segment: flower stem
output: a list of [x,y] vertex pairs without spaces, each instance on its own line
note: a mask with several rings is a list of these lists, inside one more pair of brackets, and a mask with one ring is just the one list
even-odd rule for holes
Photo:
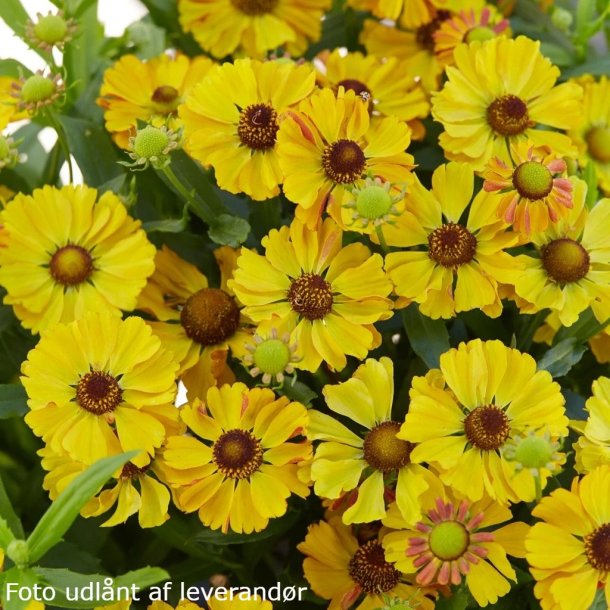
[[382,226],[380,225],[376,225],[375,230],[381,246],[381,248],[384,253],[384,254],[388,254],[390,251],[384,236],[383,233]]
[[73,168],[70,151],[68,140],[62,124],[52,110],[48,109],[46,110],[45,115],[52,127],[56,132],[58,140],[68,166],[70,184],[73,183],[74,179]]

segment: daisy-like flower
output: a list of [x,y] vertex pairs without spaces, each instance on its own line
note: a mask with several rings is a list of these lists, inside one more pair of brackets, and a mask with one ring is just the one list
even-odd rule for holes
[[[153,459],[147,466],[139,467],[130,462],[126,464],[116,473],[111,488],[102,490],[86,504],[81,511],[81,515],[86,518],[102,515],[115,507],[115,512],[100,526],[110,527],[124,522],[132,515],[137,513],[139,525],[143,528],[157,527],[169,519],[168,510],[170,494],[167,488],[152,474],[159,475],[158,459]],[[70,459],[67,455],[55,453],[46,447],[37,452],[42,458],[41,465],[47,472],[42,486],[49,492],[50,499],[54,500],[74,478],[84,471],[87,467],[84,463]]]
[[557,489],[539,503],[531,513],[542,521],[534,525],[526,537],[525,543],[530,571],[537,581],[534,592],[544,610],[586,610],[590,608],[598,589],[604,589],[606,603],[610,605],[610,550],[608,542],[610,538],[610,506],[607,501],[610,493],[610,466],[606,465],[598,468],[580,479],[575,478],[570,489]]
[[587,473],[602,465],[610,465],[610,377],[600,377],[593,382],[592,389],[593,395],[587,400],[585,405],[588,415],[582,434],[574,445],[576,456],[576,469],[581,473]]
[[422,137],[425,131],[419,119],[425,118],[429,113],[430,105],[426,94],[420,82],[409,73],[408,62],[399,60],[395,57],[383,59],[370,55],[366,56],[359,52],[343,54],[337,49],[331,52],[325,51],[314,60],[314,65],[318,70],[318,81],[320,85],[338,90],[340,86],[347,90],[353,90],[356,94],[369,96],[369,110],[372,116],[394,116],[400,120],[408,122],[410,127]]
[[178,7],[180,23],[185,31],[191,33],[203,49],[220,59],[237,51],[239,55],[262,58],[270,51],[283,46],[287,52],[294,56],[302,55],[310,43],[319,40],[321,33],[322,16],[331,6],[331,0],[232,0],[228,3],[224,0],[178,0]]
[[544,231],[550,222],[557,222],[559,218],[565,218],[572,205],[572,196],[573,184],[567,177],[567,165],[564,159],[559,157],[547,146],[535,146],[526,141],[517,141],[511,148],[511,162],[507,163],[501,159],[496,157],[489,161],[483,173],[485,191],[500,193],[498,208],[498,215],[517,230],[527,235]]
[[281,117],[290,108],[309,95],[315,85],[315,76],[311,66],[275,61],[260,62],[241,58],[233,63],[226,63],[212,72],[195,87],[179,111],[185,125],[186,152],[202,163],[213,165],[218,186],[233,193],[243,192],[256,200],[263,200],[278,195],[283,176],[278,161],[276,139]]
[[394,530],[383,536],[383,545],[387,559],[395,563],[396,568],[407,574],[416,574],[415,581],[419,586],[435,586],[460,585],[463,579],[478,605],[483,606],[493,603],[510,591],[511,586],[508,580],[516,581],[516,574],[507,558],[507,554],[519,557],[525,557],[524,538],[529,528],[526,523],[516,522],[500,527],[496,526],[512,519],[511,511],[487,497],[475,502],[463,498],[439,484],[436,496],[425,499],[422,507],[423,517],[416,521],[404,520],[395,510],[387,521]]
[[388,244],[404,247],[423,246],[423,250],[393,252],[386,256],[386,270],[395,286],[396,293],[407,302],[415,301],[420,304],[421,313],[433,318],[449,318],[461,311],[481,309],[489,316],[498,317],[503,309],[498,290],[500,282],[511,283],[518,268],[515,259],[502,250],[517,243],[519,235],[505,231],[508,226],[497,218],[492,195],[479,191],[468,210],[466,220],[461,220],[473,196],[474,180],[473,170],[468,164],[450,163],[436,169],[432,178],[432,191],[426,190],[417,179],[407,193],[407,211],[383,231]]
[[296,218],[290,226],[271,231],[262,241],[265,255],[243,248],[232,281],[228,283],[244,306],[244,314],[256,322],[277,318],[280,324],[291,331],[291,342],[298,345],[303,358],[295,367],[311,371],[317,370],[323,360],[332,368],[340,370],[347,366],[346,354],[362,359],[380,343],[380,336],[372,324],[391,317],[392,302],[388,297],[392,286],[382,269],[383,259],[362,244],[354,243],[342,248],[342,232],[332,219],[326,219],[314,232]]
[[19,83],[18,79],[8,76],[0,76],[0,130],[2,130],[11,122],[19,120],[27,117],[27,112],[19,110],[17,99],[12,95]]
[[[448,0],[349,0],[348,5],[352,6],[358,10],[363,10],[370,11],[372,14],[381,19],[391,20],[398,23],[402,28],[409,29],[416,29],[428,24],[444,12],[442,9],[448,8]],[[469,5],[473,0],[466,0],[463,4]]]
[[[311,475],[317,496],[336,499],[346,492],[351,492],[351,505],[342,515],[345,524],[371,522],[386,516],[385,498],[395,496],[399,507],[409,519],[416,519],[420,514],[419,498],[428,488],[429,472],[420,465],[411,463],[410,456],[415,445],[395,437],[402,425],[391,417],[394,389],[392,360],[384,357],[378,360],[369,359],[358,368],[350,380],[337,385],[325,385],[323,392],[330,411],[349,418],[366,430],[362,435],[356,434],[333,417],[314,410],[310,411],[310,424],[308,436],[311,440],[323,441],[317,447],[311,469]],[[395,495],[392,490],[395,483]]]
[[591,307],[598,321],[604,323],[610,316],[610,237],[605,229],[610,221],[610,199],[602,199],[590,212],[585,205],[586,185],[578,178],[569,178],[573,183],[573,206],[567,217],[548,227],[546,231],[531,238],[538,251],[538,257],[523,254],[517,257],[523,269],[514,283],[517,303],[522,313],[533,313],[548,308],[557,314],[562,325],[567,326],[574,324],[582,312]]
[[166,126],[177,132],[182,125],[177,116],[178,108],[190,91],[216,64],[205,56],[190,58],[184,55],[171,56],[164,54],[157,57],[144,61],[133,55],[124,55],[112,66],[106,70],[97,104],[103,108],[106,129],[110,132],[116,144],[124,149],[128,149],[130,137],[135,135],[138,121],[149,123],[156,127]]
[[133,316],[123,321],[108,314],[89,313],[82,319],[69,324],[59,324],[45,332],[22,366],[22,383],[28,395],[29,412],[24,419],[36,435],[42,437],[53,453],[66,454],[72,459],[89,465],[101,458],[133,450],[142,451],[130,461],[139,468],[147,465],[168,434],[177,432],[177,411],[173,405],[176,392],[175,377],[177,366],[171,353],[163,348],[160,341],[142,319]]
[[167,467],[165,473],[169,482],[175,489],[176,504],[183,511],[190,512],[197,511],[202,523],[213,529],[249,533],[265,529],[270,519],[282,516],[287,511],[287,500],[293,493],[303,498],[309,494],[309,489],[299,472],[303,463],[311,458],[311,444],[304,437],[308,422],[307,409],[299,403],[291,402],[285,397],[277,398],[270,389],[249,389],[242,383],[209,388],[205,404],[199,400],[181,409],[181,417],[194,436],[173,436],[168,439],[163,455]]
[[7,205],[2,214],[2,222],[7,231],[6,246],[0,250],[0,283],[7,291],[4,302],[11,305],[24,326],[37,333],[60,322],[70,322],[91,311],[107,311],[118,317],[122,310],[129,311],[135,307],[138,295],[154,269],[154,248],[141,228],[141,223],[128,215],[125,207],[116,195],[108,191],[98,198],[97,190],[84,186],[65,186],[60,189],[46,185],[29,195],[17,194]]
[[591,162],[595,169],[600,187],[606,195],[610,195],[610,79],[606,76],[601,76],[598,82],[591,77],[585,77],[576,81],[578,84],[582,85],[584,93],[580,109],[581,119],[577,125],[567,133],[578,147],[579,154],[578,158],[582,167]]
[[[568,419],[565,415],[564,400],[558,385],[547,371],[536,369],[536,361],[529,355],[505,346],[499,341],[483,341],[476,339],[442,354],[440,358],[441,378],[415,377],[412,382],[410,407],[398,437],[417,444],[411,453],[411,460],[416,463],[427,462],[441,470],[440,479],[447,485],[474,501],[481,499],[485,493],[502,503],[534,499],[534,482],[532,476],[515,477],[515,464],[502,456],[502,449],[517,434],[522,436],[530,431],[542,429],[554,438],[567,436]],[[547,481],[541,480],[542,489]]]
[[389,59],[395,57],[403,62],[401,66],[406,69],[408,74],[420,81],[427,92],[438,90],[443,69],[443,65],[437,58],[434,52],[434,34],[442,22],[450,17],[451,13],[445,10],[440,10],[433,19],[413,30],[405,30],[369,19],[365,20],[360,36],[360,42],[366,49],[368,54]]
[[371,173],[385,181],[406,182],[411,180],[410,171],[413,167],[413,156],[404,152],[410,143],[410,128],[392,116],[371,122],[368,110],[368,103],[353,91],[340,88],[336,96],[331,89],[322,89],[300,103],[298,112],[291,112],[281,125],[277,135],[279,160],[284,176],[284,193],[289,200],[297,204],[296,216],[312,228],[317,224],[331,195],[335,205],[339,208],[348,186],[357,186],[363,182],[367,173]]
[[575,151],[569,136],[552,131],[534,129],[538,125],[566,129],[574,127],[580,121],[582,88],[574,83],[555,84],[560,72],[539,50],[540,42],[520,36],[514,40],[502,37],[457,47],[454,53],[455,66],[447,67],[448,79],[443,88],[433,99],[432,116],[443,125],[445,130],[440,136],[439,141],[449,159],[469,162],[475,171],[482,171],[489,158],[498,157],[508,163],[509,159],[507,145],[517,141],[529,139],[536,145],[548,145],[556,154],[574,156]]
[[425,595],[426,591],[409,584],[394,564],[386,559],[383,547],[377,537],[360,543],[349,526],[344,525],[337,516],[328,520],[310,525],[305,540],[296,547],[306,556],[303,565],[304,574],[312,589],[318,596],[330,601],[329,609],[377,610],[385,607],[387,598],[396,598],[404,602],[411,601],[411,607],[421,610],[433,610],[434,602]]
[[509,22],[497,10],[493,5],[485,4],[483,8],[463,10],[443,21],[433,35],[435,53],[440,63],[449,65],[453,63],[453,54],[456,47],[460,44],[488,40],[503,35],[510,35]]
[[153,331],[172,352],[180,365],[178,374],[188,390],[189,399],[205,396],[208,388],[219,383],[231,382],[235,379],[226,363],[229,348],[236,357],[245,357],[245,345],[253,339],[247,322],[241,314],[240,307],[227,283],[233,271],[238,252],[226,246],[216,249],[214,255],[221,271],[220,287],[211,287],[206,277],[193,265],[182,259],[165,245],[157,253],[155,259],[156,270],[139,297],[137,308],[153,315],[158,320],[149,322]]

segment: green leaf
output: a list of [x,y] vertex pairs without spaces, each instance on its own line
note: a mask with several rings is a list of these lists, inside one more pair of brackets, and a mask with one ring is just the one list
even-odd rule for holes
[[[104,582],[108,577],[112,583],[112,577],[96,574],[82,574],[65,569],[34,567],[33,570],[41,584],[52,587],[56,593],[52,605],[60,608],[89,609],[94,605],[99,606],[111,604],[113,600],[104,602],[95,595],[97,585],[104,588]],[[67,597],[67,588],[70,588],[70,597],[75,597],[78,590],[78,599],[70,601]],[[90,587],[92,595],[87,594]]]
[[15,535],[13,533],[6,520],[0,517],[0,549],[6,550],[9,544],[15,539]]
[[572,367],[580,361],[587,348],[583,345],[577,342],[576,338],[570,337],[559,342],[549,349],[539,361],[537,366],[538,370],[547,370],[554,378],[564,376],[570,371]]
[[471,597],[468,591],[465,587],[460,587],[459,589],[455,590],[450,597],[441,597],[435,606],[435,610],[466,610],[469,604]]
[[597,202],[599,197],[597,173],[593,162],[588,162],[583,171],[582,177],[587,184],[586,206],[591,210]]
[[579,342],[583,343],[585,342],[600,332],[610,324],[610,319],[600,323],[595,317],[590,308],[580,314],[579,319],[575,323],[568,327],[561,327],[554,337],[553,344],[556,344],[567,338],[573,337]]
[[5,519],[7,524],[16,538],[24,539],[24,531],[21,523],[16,513],[15,512],[1,477],[0,478],[0,513]]
[[65,4],[65,10],[68,16],[78,17],[95,4],[97,3],[97,0],[64,0]]
[[305,384],[298,381],[293,382],[288,378],[281,387],[277,389],[278,393],[283,395],[306,406],[308,406],[318,395]]
[[144,222],[142,226],[147,233],[157,232],[166,233],[181,233],[186,230],[188,223],[188,206],[184,206],[182,217],[176,219],[172,218],[161,220],[156,220]]
[[250,225],[245,219],[227,214],[221,214],[209,228],[208,235],[212,241],[219,244],[233,247],[237,247],[247,240],[250,230]]
[[127,37],[135,46],[135,55],[144,60],[152,58],[162,54],[166,48],[166,41],[165,30],[157,26],[152,23],[149,16],[131,25],[126,30]]
[[27,405],[27,395],[24,388],[21,384],[0,384],[0,419],[21,416],[25,414],[28,410]]
[[89,499],[96,495],[101,488],[117,469],[124,465],[128,460],[137,455],[137,450],[102,459],[92,465],[74,479],[70,483],[52,504],[40,520],[27,540],[30,548],[30,558],[32,562],[36,562],[51,548],[61,540]]
[[565,403],[566,415],[572,420],[577,420],[584,421],[588,419],[588,413],[585,409],[585,400],[583,397],[576,393],[566,389],[562,389],[562,393],[565,399]]
[[116,577],[114,580],[115,587],[124,586],[130,587],[135,584],[138,589],[143,590],[151,586],[169,579],[169,575],[168,572],[161,568],[148,566],[124,574]]
[[19,0],[3,0],[0,3],[0,17],[12,31],[20,37],[23,37],[25,29],[25,25],[29,18],[29,16]]
[[551,60],[552,63],[560,67],[565,67],[573,65],[575,61],[574,56],[566,48],[554,43],[542,41],[540,51],[544,56]]
[[585,74],[591,74],[594,76],[600,76],[610,73],[610,55],[604,55],[606,56],[599,57],[573,67],[562,70],[562,79],[564,80]]
[[0,59],[0,76],[9,76],[14,78],[18,78],[22,75],[27,77],[27,76],[31,75],[31,71],[17,60],[11,58],[9,59]]
[[440,355],[450,349],[449,336],[445,323],[442,319],[434,320],[420,313],[416,304],[412,304],[402,311],[403,324],[412,349],[425,363],[430,368],[438,368]]
[[[21,600],[14,590],[9,599],[7,592],[7,583],[16,583],[25,589],[31,590],[38,582],[36,574],[29,568],[23,568],[13,567],[4,573],[4,580],[2,588],[2,594],[0,595],[1,605],[4,610],[24,610],[32,602],[27,600]],[[27,597],[25,594],[23,597]]]
[[77,118],[61,115],[60,120],[66,134],[69,147],[83,175],[85,183],[93,187],[99,186],[120,175],[123,171],[117,163],[119,159],[116,150],[113,146],[109,135],[101,128],[89,121]]
[[190,544],[209,544],[221,546],[236,544],[248,544],[262,541],[284,533],[290,530],[297,523],[300,515],[296,510],[288,513],[282,517],[272,520],[264,531],[247,534],[242,534],[231,532],[224,534],[219,530],[213,530],[208,528],[204,528],[189,541]]

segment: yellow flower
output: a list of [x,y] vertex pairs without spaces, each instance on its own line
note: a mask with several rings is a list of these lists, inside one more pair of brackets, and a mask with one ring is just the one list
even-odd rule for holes
[[474,185],[473,169],[467,164],[449,163],[438,168],[433,174],[431,191],[426,190],[417,179],[407,194],[407,211],[398,218],[395,225],[382,229],[389,244],[405,247],[422,245],[426,250],[393,252],[386,256],[386,270],[395,286],[397,294],[407,300],[419,303],[422,313],[433,318],[450,318],[457,312],[480,308],[489,316],[496,317],[500,315],[502,306],[498,290],[500,282],[512,282],[518,267],[514,259],[502,250],[517,243],[518,235],[506,231],[506,225],[497,218],[492,195],[479,191],[470,207],[466,221],[461,220],[472,198]]
[[559,155],[574,155],[573,144],[568,136],[553,131],[533,129],[538,125],[567,129],[576,125],[580,117],[582,90],[576,83],[565,83],[555,86],[560,70],[539,52],[540,43],[519,35],[517,39],[495,38],[483,43],[477,42],[459,46],[454,53],[455,65],[447,68],[448,79],[443,88],[433,99],[432,116],[443,125],[445,130],[440,136],[439,141],[449,159],[469,162],[475,171],[481,171],[492,156],[509,162],[507,144],[529,138],[536,145],[547,145]]
[[420,514],[419,498],[428,488],[429,473],[425,468],[409,461],[414,444],[395,438],[401,423],[392,420],[391,414],[394,391],[392,360],[384,357],[378,360],[369,359],[358,368],[350,380],[337,385],[325,385],[323,392],[329,409],[352,420],[366,430],[362,435],[356,434],[333,417],[311,409],[308,437],[312,440],[324,441],[317,447],[311,469],[311,474],[316,494],[321,497],[336,499],[346,492],[352,492],[350,506],[342,515],[345,524],[371,522],[382,518],[386,515],[385,497],[393,494],[392,487],[396,485],[395,497],[401,511],[409,518],[417,519]]
[[[499,341],[483,341],[476,339],[444,353],[440,359],[441,382],[425,377],[415,377],[412,382],[410,407],[398,437],[417,444],[410,455],[414,463],[427,462],[440,469],[442,482],[475,502],[486,494],[501,503],[532,500],[535,495],[535,481],[529,470],[516,471],[515,463],[504,458],[502,452],[508,442],[517,434],[521,435],[540,429],[555,437],[565,437],[568,432],[561,389],[546,370],[536,371],[536,361],[529,355],[507,347]],[[541,488],[545,486],[546,480],[541,480]]]
[[598,82],[591,77],[586,77],[576,80],[578,84],[582,85],[584,94],[580,110],[581,120],[568,134],[579,149],[579,164],[584,167],[589,163],[593,163],[600,187],[606,195],[610,195],[610,81],[607,76],[601,76]]
[[576,469],[581,473],[587,473],[602,465],[610,465],[610,377],[600,377],[593,382],[592,388],[593,394],[586,402],[586,408],[588,415],[583,434],[574,445],[576,456]]
[[2,212],[2,221],[8,234],[5,248],[0,249],[0,283],[7,291],[4,302],[11,305],[25,327],[36,333],[60,322],[67,323],[91,311],[108,312],[118,317],[122,310],[129,311],[135,307],[138,295],[154,269],[154,247],[148,241],[139,221],[132,219],[117,196],[108,191],[98,198],[97,190],[84,186],[66,186],[60,189],[46,185],[29,195],[17,194]]
[[444,8],[446,4],[446,0],[348,0],[348,5],[352,6],[358,10],[363,10],[370,11],[372,14],[381,19],[387,19],[398,22],[401,27],[413,29],[427,24],[437,16],[440,9]]
[[394,116],[400,120],[409,122],[410,127],[423,135],[423,126],[419,120],[428,116],[430,107],[426,93],[418,80],[409,73],[407,62],[391,57],[384,60],[372,55],[366,56],[359,52],[343,54],[337,49],[331,52],[327,51],[320,54],[314,62],[319,74],[318,79],[319,85],[337,90],[341,85],[347,90],[352,90],[358,95],[369,96],[369,110],[372,116]]
[[417,573],[416,583],[421,586],[435,586],[460,585],[464,576],[468,588],[479,606],[485,606],[496,601],[510,591],[511,586],[507,579],[517,581],[516,573],[507,559],[507,553],[519,557],[525,557],[524,539],[529,527],[524,523],[516,522],[497,528],[498,524],[511,520],[512,515],[510,510],[487,497],[472,502],[457,495],[449,488],[437,484],[436,495],[426,499],[422,505],[423,517],[416,521],[404,520],[395,510],[387,521],[394,530],[383,537],[383,546],[388,560],[395,563],[396,568],[407,574]]
[[525,540],[530,571],[537,581],[534,592],[544,610],[586,610],[590,608],[599,587],[604,589],[606,603],[610,604],[610,551],[607,544],[610,534],[610,506],[607,501],[610,493],[610,466],[605,465],[598,468],[580,479],[575,478],[570,489],[557,489],[535,507],[531,514],[543,520],[532,527]]
[[531,237],[538,250],[538,257],[523,255],[516,257],[524,268],[514,283],[518,306],[522,313],[532,313],[548,308],[557,313],[562,326],[570,326],[575,323],[581,313],[591,306],[597,320],[603,323],[610,317],[610,236],[605,228],[610,221],[610,199],[603,199],[589,212],[585,205],[586,185],[580,180],[571,177],[574,187],[573,207],[566,218],[550,226],[546,232]]
[[124,149],[129,149],[129,136],[134,136],[138,121],[150,122],[157,127],[167,124],[172,130],[178,130],[181,126],[181,122],[177,117],[177,109],[194,85],[202,79],[215,64],[207,57],[190,58],[184,55],[173,57],[164,54],[144,62],[133,55],[125,55],[104,73],[104,79],[97,102],[104,110],[104,117],[106,128],[112,135],[117,145]]
[[434,53],[434,33],[439,28],[442,21],[450,17],[450,12],[441,10],[435,18],[412,31],[407,31],[369,19],[365,20],[360,36],[360,42],[366,49],[368,54],[388,59],[394,57],[401,61],[401,68],[405,70],[409,76],[419,80],[427,92],[435,91],[439,88],[441,76],[443,72],[443,66]]
[[176,392],[175,381],[177,363],[142,319],[133,316],[123,321],[108,314],[89,313],[82,319],[69,324],[59,324],[45,332],[22,366],[22,382],[29,397],[28,404],[30,410],[24,419],[36,435],[41,437],[55,453],[65,453],[72,459],[88,465],[104,457],[132,450],[142,451],[130,461],[137,467],[147,466],[156,449],[160,447],[168,433],[176,433],[178,416],[173,404]]
[[185,125],[185,148],[190,155],[204,164],[214,166],[216,179],[220,187],[233,193],[243,192],[256,200],[263,200],[278,195],[283,178],[276,149],[276,136],[281,118],[287,110],[309,95],[315,85],[315,77],[311,66],[275,61],[260,62],[243,59],[227,63],[214,70],[195,87],[179,111]]
[[169,482],[175,489],[176,504],[182,511],[191,512],[197,510],[202,523],[213,529],[249,533],[265,529],[270,519],[284,515],[287,509],[287,500],[293,493],[303,498],[309,494],[308,486],[303,482],[299,472],[302,463],[311,457],[311,446],[308,440],[298,440],[305,435],[309,417],[305,407],[284,397],[277,398],[271,390],[258,388],[248,389],[242,382],[208,389],[206,403],[197,400],[181,409],[181,417],[194,436],[174,436],[169,438],[163,456],[167,467],[165,472]]
[[[169,518],[168,511],[170,496],[168,489],[151,474],[159,474],[158,459],[154,459],[144,467],[138,467],[129,462],[115,474],[112,488],[101,491],[85,505],[81,512],[82,517],[98,516],[108,511],[116,504],[116,511],[100,526],[109,527],[125,522],[131,515],[138,513],[138,522],[142,528],[155,527],[162,524]],[[56,453],[46,447],[37,452],[42,458],[41,465],[47,472],[42,486],[49,492],[51,500],[55,499],[75,477],[87,468],[86,464],[70,459],[67,455]]]
[[17,97],[12,96],[19,86],[19,79],[8,76],[0,76],[0,130],[3,130],[11,122],[17,121],[28,116],[27,112],[19,110]]
[[298,56],[302,55],[310,43],[319,40],[321,33],[322,16],[331,6],[331,0],[232,0],[228,3],[224,0],[178,0],[178,7],[180,23],[185,32],[191,32],[201,47],[218,59],[234,53],[263,59],[267,52],[283,46],[290,55]]
[[483,173],[485,191],[501,193],[498,206],[498,215],[522,233],[529,234],[544,231],[550,222],[555,222],[567,216],[569,209],[573,207],[572,198],[573,183],[567,178],[567,165],[564,159],[559,157],[547,146],[535,146],[530,142],[524,140],[515,142],[511,147],[511,160],[508,164],[499,158],[492,158],[488,163]]
[[153,315],[157,320],[149,322],[153,332],[172,353],[180,365],[178,374],[188,390],[189,399],[205,396],[208,388],[214,385],[234,381],[234,377],[226,362],[229,348],[238,358],[246,354],[245,346],[251,339],[251,333],[232,292],[226,284],[233,271],[238,251],[226,246],[216,249],[214,255],[221,271],[220,287],[210,287],[207,278],[193,265],[182,259],[164,245],[155,258],[156,270],[138,299],[138,308]]
[[441,63],[449,65],[453,64],[453,54],[455,49],[459,44],[488,40],[495,37],[510,35],[509,23],[497,10],[493,5],[486,4],[482,7],[465,9],[443,21],[433,34],[435,54]]
[[296,218],[290,226],[271,231],[262,241],[265,257],[243,247],[233,278],[229,284],[245,307],[244,314],[256,322],[277,318],[291,333],[290,343],[296,343],[303,358],[295,367],[311,371],[317,370],[323,360],[332,368],[340,370],[346,366],[346,355],[352,355],[362,359],[380,343],[380,336],[374,327],[374,323],[391,317],[392,302],[387,298],[391,290],[391,284],[382,270],[382,258],[360,243],[354,243],[342,248],[342,232],[332,219],[327,219],[314,231],[310,230]]
[[[262,600],[252,595],[252,600],[241,600],[237,598],[224,600],[221,600],[213,596],[206,602],[211,610],[272,610],[272,606],[271,602]],[[201,606],[186,600],[181,600],[176,607],[175,610],[201,610]],[[147,610],[173,610],[175,609],[165,602],[157,601],[149,605]]]
[[355,603],[354,610],[377,610],[385,606],[385,599],[397,599],[403,602],[410,601],[413,607],[419,610],[431,610],[435,607],[433,601],[425,596],[426,591],[408,584],[399,570],[385,558],[384,550],[378,539],[374,538],[360,543],[349,527],[343,524],[339,518],[335,517],[327,522],[323,521],[309,526],[306,539],[296,547],[306,556],[303,565],[304,574],[312,589],[319,597],[331,601],[328,609],[335,610],[351,608]]
[[353,91],[341,88],[336,96],[331,89],[322,89],[300,103],[298,112],[291,112],[281,125],[277,135],[279,160],[284,176],[284,193],[289,200],[297,204],[296,216],[313,228],[318,222],[331,195],[335,210],[334,214],[339,217],[342,198],[346,193],[345,188],[362,184],[367,173],[373,174],[383,180],[397,183],[411,180],[409,171],[413,166],[413,157],[404,151],[410,143],[410,128],[393,117],[371,121],[368,110],[368,103]]

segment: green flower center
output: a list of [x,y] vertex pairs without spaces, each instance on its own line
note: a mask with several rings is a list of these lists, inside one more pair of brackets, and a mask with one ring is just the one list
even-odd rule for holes
[[527,161],[517,166],[513,173],[513,184],[518,193],[523,197],[532,200],[537,200],[542,199],[550,193],[553,187],[553,177],[551,172],[543,163],[532,161]]
[[462,556],[468,548],[470,542],[468,533],[464,526],[460,523],[455,521],[444,521],[434,526],[429,536],[429,543],[430,549],[435,556],[444,561],[449,561],[454,560]]
[[372,220],[381,218],[388,214],[392,206],[392,200],[388,191],[382,187],[376,185],[372,185],[363,189],[358,193],[356,201],[356,210],[361,217]]
[[240,319],[240,312],[235,300],[221,289],[213,288],[203,288],[188,298],[181,312],[180,321],[188,337],[202,345],[206,346],[218,344],[232,336],[238,328]]
[[610,163],[610,127],[593,127],[585,136],[589,155],[596,161],[603,163]]
[[586,557],[593,568],[604,572],[610,572],[610,523],[604,523],[584,538],[585,550]]
[[414,447],[414,444],[396,437],[396,435],[400,430],[400,423],[392,421],[386,421],[376,426],[367,433],[364,440],[364,459],[371,467],[382,472],[389,472],[400,469],[410,463],[410,455]]
[[93,271],[93,260],[90,253],[82,247],[77,245],[70,244],[58,249],[53,255],[49,264],[49,270],[51,275],[55,281],[66,286],[71,286],[79,284],[87,280]]
[[258,16],[270,13],[278,5],[278,0],[231,0],[231,4],[239,11],[248,16]]
[[34,26],[34,33],[39,40],[51,45],[55,44],[64,40],[68,31],[68,26],[65,20],[61,17],[57,15],[48,15],[42,17]]
[[222,434],[214,443],[212,447],[213,460],[221,473],[228,478],[237,479],[244,479],[249,477],[258,470],[263,461],[263,448],[259,440],[246,430],[240,429],[233,429]]
[[590,259],[589,254],[581,244],[574,240],[567,238],[562,238],[551,241],[541,249],[541,259],[542,265],[549,277],[561,284],[569,283],[578,281],[585,277],[589,271]]
[[554,449],[552,443],[543,437],[537,436],[528,436],[519,442],[515,450],[515,460],[521,464],[524,468],[540,469],[550,462],[554,453]]
[[151,126],[147,126],[138,131],[135,137],[133,147],[134,151],[138,157],[146,159],[151,159],[159,156],[163,154],[170,141],[169,137],[166,132],[158,128]]
[[275,375],[284,371],[290,360],[291,355],[289,347],[282,340],[270,338],[265,340],[256,347],[253,353],[253,359],[255,366],[259,368],[264,374]]
[[57,87],[54,81],[39,74],[34,74],[25,81],[21,89],[21,97],[24,102],[33,104],[43,102],[53,97],[57,90]]
[[530,125],[529,115],[526,103],[522,99],[515,95],[509,94],[500,97],[496,99],[488,106],[486,115],[488,123],[493,130],[498,134],[504,136],[513,136],[523,133]]
[[487,27],[482,26],[478,26],[469,30],[466,34],[464,38],[465,42],[470,43],[474,41],[479,41],[483,42],[495,38],[496,36],[495,32],[491,29]]

